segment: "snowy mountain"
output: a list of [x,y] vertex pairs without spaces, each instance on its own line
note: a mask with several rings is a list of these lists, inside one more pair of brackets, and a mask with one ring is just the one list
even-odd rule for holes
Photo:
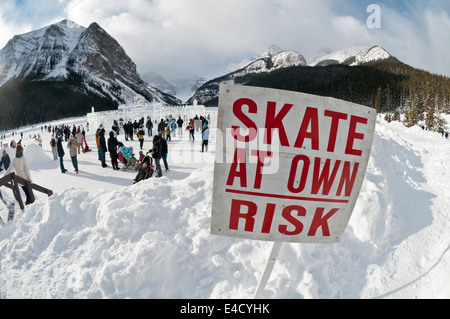
[[[44,112],[48,109],[59,108],[55,101],[64,104],[70,104],[75,100],[78,104],[87,105],[89,109],[93,104],[97,109],[108,108],[113,108],[120,104],[132,102],[138,95],[148,101],[173,102],[172,97],[162,94],[155,94],[158,90],[148,86],[137,73],[135,64],[116,40],[96,23],[92,23],[87,29],[69,20],[64,20],[58,23],[25,34],[14,36],[0,52],[0,106],[8,111],[7,107],[27,110],[37,106],[30,104],[37,100],[42,107]],[[23,100],[11,99],[11,94],[24,95]],[[28,124],[30,119],[24,119],[20,124]],[[9,123],[11,119],[6,118],[3,122]],[[82,115],[81,109],[79,114],[64,114],[67,115]],[[41,94],[36,93],[41,90]]]
[[355,66],[362,65],[367,63],[376,61],[385,60],[391,57],[391,56],[386,50],[379,46],[368,47],[361,45],[353,45],[352,47],[334,52],[322,55],[318,55],[308,64],[311,66],[323,66],[337,64],[342,64],[346,65]]
[[231,72],[223,76],[207,82],[198,89],[188,101],[190,103],[196,99],[199,103],[207,105],[210,102],[217,99],[218,95],[218,90],[220,83],[236,83],[235,79],[255,74],[263,74],[286,68],[297,66],[307,66],[307,62],[302,54],[296,52],[283,50],[274,45],[270,45],[267,51],[252,59],[250,63],[239,69]]
[[268,50],[252,60],[249,64],[225,75],[207,82],[197,90],[189,101],[197,100],[206,105],[213,105],[217,103],[218,95],[218,90],[220,83],[233,84],[247,84],[250,77],[255,78],[259,75],[263,76],[272,73],[277,70],[287,69],[291,67],[315,67],[333,65],[360,66],[372,62],[389,59],[392,56],[385,50],[378,46],[370,47],[359,45],[355,45],[347,49],[334,52],[326,48],[321,49],[308,63],[304,56],[296,52],[283,50],[272,44]]

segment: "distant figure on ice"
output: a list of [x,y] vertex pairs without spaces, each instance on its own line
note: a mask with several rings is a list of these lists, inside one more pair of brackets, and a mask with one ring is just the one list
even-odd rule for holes
[[[22,145],[18,144],[16,148],[16,154],[5,174],[6,175],[10,174],[14,168],[16,172],[16,175],[32,183],[32,178],[28,166],[27,161],[23,155],[23,149]],[[20,184],[26,196],[26,205],[32,204],[31,197],[27,186]]]

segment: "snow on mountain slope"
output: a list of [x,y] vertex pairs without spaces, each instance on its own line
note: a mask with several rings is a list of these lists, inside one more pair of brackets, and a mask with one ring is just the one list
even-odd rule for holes
[[[78,155],[80,174],[74,174],[69,158],[65,156],[65,164],[69,171],[67,175],[60,174],[58,162],[51,159],[48,133],[43,133],[43,149],[37,147],[29,137],[25,136],[25,157],[29,159],[34,182],[53,189],[55,193],[50,199],[40,194],[36,203],[17,213],[15,220],[0,228],[0,298],[253,298],[270,251],[272,243],[228,238],[210,235],[210,222],[215,144],[215,121],[213,121],[209,153],[200,153],[200,142],[190,143],[186,134],[174,137],[169,144],[169,165],[172,170],[160,179],[153,178],[132,186],[135,172],[113,171],[110,167],[103,169],[98,162],[93,133],[88,134],[88,143],[94,151]],[[450,141],[435,133],[424,131],[417,127],[409,129],[398,123],[387,124],[380,117],[367,174],[354,212],[341,243],[328,245],[284,244],[263,297],[274,298],[450,298],[450,238],[449,225],[450,203],[448,163]],[[2,188],[2,195],[12,201],[12,194]],[[86,118],[72,119],[70,123],[85,123]],[[138,141],[124,142],[138,150]],[[31,127],[26,135],[41,132]],[[147,137],[143,149],[150,148]],[[123,134],[118,139],[124,141]]]
[[319,56],[315,57],[309,64],[311,66],[315,66],[333,64],[342,64],[346,63],[353,66],[359,65],[370,62],[388,59],[391,55],[385,50],[379,46],[369,47],[363,45],[355,44],[349,48],[337,51],[332,53]]
[[[310,66],[315,66],[319,64],[321,62],[329,60],[331,61],[335,61],[340,64],[341,63],[342,63],[349,58],[356,55],[360,52],[369,49],[364,45],[356,44],[348,48],[322,55],[319,55],[313,59],[313,60],[308,63]],[[323,50],[323,52],[326,52],[330,50],[328,50]]]
[[1,65],[9,71],[6,73],[0,72],[0,86],[9,80],[15,77],[25,77],[33,73],[40,73],[45,75],[43,79],[53,78],[66,77],[68,72],[66,66],[69,59],[70,55],[78,43],[80,36],[86,29],[69,20],[64,20],[56,24],[34,31],[21,35],[16,36],[1,50],[0,61],[2,61]]

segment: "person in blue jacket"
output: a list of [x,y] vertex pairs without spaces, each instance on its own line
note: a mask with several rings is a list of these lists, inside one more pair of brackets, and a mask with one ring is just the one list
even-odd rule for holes
[[3,156],[1,157],[0,164],[0,171],[4,168],[6,170],[8,170],[9,167],[11,162],[9,155],[6,152],[6,150],[3,150]]

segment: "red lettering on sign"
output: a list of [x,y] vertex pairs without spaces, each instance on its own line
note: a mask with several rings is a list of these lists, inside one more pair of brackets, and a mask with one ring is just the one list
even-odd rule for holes
[[262,228],[261,232],[266,234],[270,233],[271,228],[275,211],[276,205],[274,204],[269,203],[267,205],[265,214]]
[[254,150],[250,153],[254,156],[257,156],[258,158],[255,180],[254,188],[256,189],[260,189],[261,188],[261,184],[265,159],[267,158],[271,158],[272,156],[272,152]]
[[258,109],[256,102],[250,99],[243,98],[236,101],[233,105],[233,112],[236,117],[249,129],[249,135],[245,136],[241,135],[239,126],[233,126],[232,131],[233,137],[238,141],[245,142],[249,142],[255,139],[257,135],[257,127],[255,123],[251,119],[246,116],[242,110],[243,105],[248,105],[248,113],[256,114]]
[[[257,206],[254,202],[238,200],[233,199],[231,205],[231,211],[229,228],[231,229],[238,230],[239,223],[239,219],[245,219],[245,228],[244,226],[245,231],[252,232],[253,230],[255,221],[254,218],[257,212]],[[241,211],[243,206],[247,206],[247,212],[244,213]]]
[[345,183],[345,196],[350,197],[352,192],[357,174],[359,167],[359,163],[355,163],[351,177],[350,175],[350,167],[351,163],[349,162],[345,162],[340,182],[337,192],[337,196],[341,196],[341,194]]
[[285,208],[284,208],[282,212],[282,216],[283,218],[294,226],[294,230],[290,231],[288,231],[288,226],[286,225],[280,225],[278,228],[279,232],[285,235],[292,236],[300,234],[303,230],[303,224],[293,216],[290,214],[294,211],[296,211],[298,217],[305,216],[306,216],[306,210],[304,207],[298,206],[290,206]]
[[[228,177],[227,184],[228,186],[232,186],[234,183],[235,178],[239,178],[241,187],[247,187],[247,182],[246,159],[246,149],[236,148],[233,162],[231,166],[230,172]],[[238,165],[239,167],[239,172],[238,169]]]
[[324,114],[327,117],[331,117],[332,119],[330,134],[329,139],[328,147],[327,151],[330,152],[334,152],[335,148],[337,135],[339,126],[339,121],[342,120],[347,120],[348,116],[348,115],[343,113],[326,110]]
[[[318,110],[315,108],[307,107],[298,135],[295,145],[296,148],[302,148],[305,139],[311,139],[312,149],[315,150],[319,150],[319,127]],[[308,127],[311,127],[311,129],[308,133]]]
[[[295,194],[300,193],[304,190],[306,183],[308,175],[310,164],[310,158],[304,155],[299,155],[295,157],[294,157],[293,161],[292,161],[290,173],[287,187],[290,192]],[[297,175],[298,166],[300,161],[303,161],[303,167],[301,175],[299,181],[299,185],[295,186]]]
[[323,236],[325,236],[329,237],[330,233],[328,225],[328,220],[335,214],[340,210],[338,209],[333,209],[329,211],[327,215],[323,216],[325,209],[323,208],[317,208],[315,214],[313,221],[312,221],[310,229],[308,233],[308,236],[315,236],[316,233],[318,228],[321,227],[322,229]]
[[359,156],[363,155],[361,150],[356,150],[353,148],[355,139],[358,139],[363,140],[364,138],[364,134],[358,133],[356,132],[356,128],[358,123],[367,124],[369,119],[356,116],[351,116],[349,131],[347,143],[346,150],[345,154]]
[[272,144],[272,138],[274,130],[278,128],[279,134],[280,142],[282,146],[286,146],[289,147],[289,143],[285,129],[282,121],[287,114],[293,106],[293,104],[285,104],[278,114],[276,114],[276,102],[268,102],[267,108],[267,112],[265,126],[265,136],[264,143],[270,145]]
[[332,187],[341,163],[341,161],[336,161],[334,168],[330,177],[330,172],[331,160],[329,159],[326,160],[324,167],[320,173],[321,163],[321,158],[315,158],[314,172],[312,182],[312,194],[316,195],[319,191],[323,185],[323,190],[322,195],[329,195],[331,188]]
[[[256,203],[249,201],[233,199],[232,198],[229,227],[232,230],[239,230],[239,225],[240,221],[244,222],[243,227],[245,232],[254,232],[256,216],[258,212],[258,207]],[[281,215],[288,224],[279,224],[277,229],[279,233],[288,236],[295,236],[301,234],[305,227],[304,223],[298,217],[306,217],[308,213],[305,207],[297,205],[292,205],[283,208]],[[330,232],[328,222],[339,210],[338,208],[331,209],[325,216],[325,208],[318,207],[315,211],[314,216],[309,228],[308,236],[315,236],[319,228],[321,228],[323,236],[330,237]],[[267,203],[265,210],[261,233],[266,234],[270,234],[277,206],[272,203]]]

